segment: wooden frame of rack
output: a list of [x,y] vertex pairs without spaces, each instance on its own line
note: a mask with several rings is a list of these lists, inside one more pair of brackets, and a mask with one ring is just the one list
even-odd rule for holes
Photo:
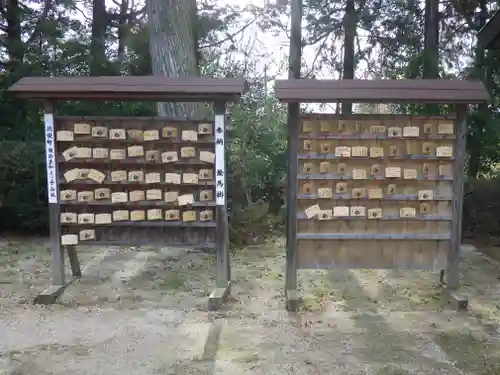
[[[297,269],[365,268],[447,270],[446,296],[460,308],[467,306],[467,300],[456,292],[459,285],[458,267],[461,236],[464,171],[465,166],[468,104],[484,103],[490,99],[482,82],[433,80],[321,80],[291,79],[276,81],[276,95],[280,100],[289,104],[288,124],[289,138],[288,152],[289,164],[286,287],[287,309],[294,310],[298,308]],[[301,103],[322,103],[326,102],[450,104],[455,105],[455,115],[433,117],[390,115],[301,115],[297,106]]]
[[[44,100],[44,116],[50,232],[52,260],[52,286],[37,296],[34,303],[53,304],[68,284],[65,277],[64,252],[68,255],[73,277],[81,277],[81,270],[77,253],[77,245],[153,245],[216,248],[216,286],[209,298],[209,308],[217,309],[229,294],[231,285],[226,187],[225,137],[226,129],[226,103],[238,100],[246,88],[246,81],[237,79],[217,79],[202,77],[177,78],[158,77],[25,77],[8,90],[21,98]],[[180,102],[213,102],[215,115],[213,121],[170,120],[165,118],[99,117],[59,117],[54,113],[57,100],[98,100]]]

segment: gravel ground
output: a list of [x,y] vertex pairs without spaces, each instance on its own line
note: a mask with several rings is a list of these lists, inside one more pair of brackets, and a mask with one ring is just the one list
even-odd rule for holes
[[69,286],[57,305],[45,307],[32,305],[31,301],[50,281],[50,255],[41,239],[32,241],[11,239],[0,241],[0,375],[159,374],[185,375],[212,374],[305,374],[386,375],[428,374],[500,374],[500,343],[499,264],[465,245],[462,266],[462,292],[470,297],[470,310],[465,313],[456,313],[440,302],[437,274],[420,272],[351,270],[345,271],[299,271],[301,307],[299,313],[288,313],[283,309],[284,263],[283,240],[278,240],[236,251],[232,256],[234,287],[230,301],[218,312],[207,312],[207,298],[214,285],[214,255],[185,250],[161,248],[78,248],[84,275]]

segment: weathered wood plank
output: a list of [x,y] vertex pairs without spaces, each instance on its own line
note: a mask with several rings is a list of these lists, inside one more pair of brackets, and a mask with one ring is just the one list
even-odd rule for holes
[[[297,282],[297,242],[296,238],[297,228],[296,211],[297,213],[297,181],[298,167],[297,156],[299,148],[299,139],[298,141],[299,127],[300,105],[297,101],[288,104],[288,115],[287,119],[288,131],[288,137],[287,156],[288,160],[287,183],[287,228],[285,284],[286,306],[288,310],[295,311],[298,307]],[[302,38],[302,0],[291,0],[291,32],[289,62],[289,68],[288,75],[289,79],[299,79],[301,74]]]
[[323,240],[427,240],[431,241],[442,240],[450,240],[451,234],[442,233],[438,234],[406,234],[392,233],[390,234],[386,233],[382,234],[368,233],[297,233],[297,240],[316,240],[314,239]]
[[452,220],[450,242],[448,257],[447,288],[451,290],[457,289],[459,285],[459,265],[462,231],[463,198],[464,192],[464,176],[466,153],[467,127],[467,105],[458,105],[456,109],[457,113],[457,137],[455,146],[456,152],[456,160],[454,166],[454,174],[455,176],[452,187],[453,191],[452,212]]
[[288,80],[277,80],[275,86],[276,95],[281,101],[288,102],[339,102],[346,101],[374,103],[483,103],[490,100],[489,95],[481,81],[447,80],[322,80],[290,79]]

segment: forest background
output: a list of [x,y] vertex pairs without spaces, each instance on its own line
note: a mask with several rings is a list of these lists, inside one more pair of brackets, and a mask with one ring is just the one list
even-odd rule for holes
[[[5,90],[23,76],[120,75],[202,75],[220,77],[245,77],[250,83],[250,89],[241,102],[230,106],[231,125],[229,135],[228,157],[231,240],[237,246],[257,242],[269,234],[282,231],[284,222],[286,173],[286,106],[280,104],[273,95],[272,84],[275,77],[287,77],[290,7],[286,2],[265,1],[159,0],[0,0],[0,229],[10,233],[45,234],[48,230],[42,109],[38,103],[16,99]],[[481,79],[493,98],[489,105],[473,106],[469,120],[467,178],[464,206],[464,235],[491,242],[500,236],[500,128],[499,97],[500,63],[494,51],[487,51],[477,46],[475,35],[500,6],[498,0],[303,0],[303,56],[301,76],[313,79],[327,78],[442,78]],[[65,115],[95,115],[148,116],[156,115],[181,116],[206,108],[163,105],[157,107],[154,103],[72,102],[59,104],[58,113]],[[340,103],[332,106],[303,108],[304,111],[323,111],[341,113],[367,113],[444,114],[450,108],[442,107],[352,105]]]

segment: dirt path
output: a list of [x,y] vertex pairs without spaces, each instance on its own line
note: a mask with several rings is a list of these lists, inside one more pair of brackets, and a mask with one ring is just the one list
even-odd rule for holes
[[462,265],[464,292],[470,296],[470,312],[458,314],[441,305],[436,274],[421,272],[371,271],[301,271],[299,275],[302,306],[299,314],[289,314],[283,308],[284,258],[282,240],[237,251],[233,256],[233,277],[235,284],[231,300],[220,312],[208,312],[206,308],[207,297],[213,286],[214,259],[211,255],[180,250],[152,248],[132,248],[80,249],[85,276],[68,287],[59,304],[50,307],[32,306],[29,301],[49,282],[49,255],[41,242],[4,244],[0,252],[0,374],[34,375],[55,374],[170,374],[174,375],[221,374],[362,374],[385,375],[430,374],[500,374],[500,306],[498,302],[500,266],[467,247]]

